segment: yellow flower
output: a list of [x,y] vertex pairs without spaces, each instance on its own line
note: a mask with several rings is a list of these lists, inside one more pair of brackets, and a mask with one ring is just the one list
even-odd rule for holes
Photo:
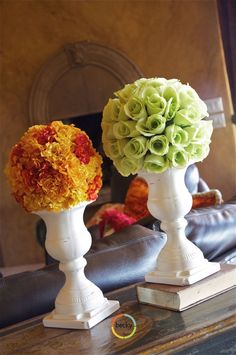
[[91,141],[85,132],[71,125],[65,125],[59,121],[55,121],[48,125],[37,125],[29,128],[17,144],[12,148],[6,168],[6,172],[15,198],[27,211],[49,210],[58,211],[72,207],[82,202],[96,199],[102,184],[102,174],[101,169],[102,159],[93,147]]

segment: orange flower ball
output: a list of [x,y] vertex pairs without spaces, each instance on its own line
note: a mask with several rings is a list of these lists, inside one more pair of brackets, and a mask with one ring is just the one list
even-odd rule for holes
[[45,210],[58,211],[70,208],[82,202],[95,200],[102,185],[102,173],[101,169],[102,159],[93,147],[91,141],[85,132],[71,125],[65,125],[59,121],[55,121],[48,125],[39,125],[33,126],[27,131],[16,145],[12,148],[6,168],[6,172],[15,198],[28,212],[34,211]]

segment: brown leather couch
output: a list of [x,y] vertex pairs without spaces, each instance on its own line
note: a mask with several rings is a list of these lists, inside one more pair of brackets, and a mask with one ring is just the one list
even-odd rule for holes
[[[125,229],[101,240],[94,240],[91,248],[86,257],[88,264],[85,269],[86,276],[106,292],[144,280],[144,274],[154,268],[157,256],[165,242],[165,234],[160,231],[153,231],[152,226],[155,221],[151,216]],[[31,317],[48,312],[53,308],[55,298],[64,281],[64,274],[58,270],[57,262],[33,272],[26,272],[7,277],[0,278],[0,327],[4,327]],[[198,245],[208,259],[223,262],[236,262],[236,197],[221,205],[193,210],[186,216],[189,223],[186,229],[187,237]],[[204,181],[200,179],[197,167],[191,166],[186,175],[186,184],[191,192],[208,189]],[[41,226],[39,230],[46,236],[40,220]],[[118,189],[116,183],[116,191],[121,198],[121,193]],[[95,236],[96,228],[90,232]],[[118,186],[124,187],[124,183]]]

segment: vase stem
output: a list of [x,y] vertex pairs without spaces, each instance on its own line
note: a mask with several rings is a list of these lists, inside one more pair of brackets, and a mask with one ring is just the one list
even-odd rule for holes
[[142,173],[139,175],[147,181],[149,187],[148,204],[148,209],[153,216],[161,221],[161,229],[167,233],[167,241],[164,247],[158,256],[156,269],[145,276],[146,281],[150,282],[180,285],[185,285],[194,283],[218,271],[221,266],[217,263],[210,263],[204,256],[202,252],[199,248],[186,238],[185,229],[187,225],[187,220],[183,217],[190,211],[192,204],[192,197],[185,185],[184,179],[186,168],[180,169],[172,168],[160,174],[148,173]]

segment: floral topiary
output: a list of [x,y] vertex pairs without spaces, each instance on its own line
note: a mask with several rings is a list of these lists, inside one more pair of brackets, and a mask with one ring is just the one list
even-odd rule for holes
[[33,126],[25,133],[17,144],[12,148],[6,168],[6,172],[14,195],[17,201],[28,211],[34,211],[45,210],[58,211],[70,208],[82,202],[95,200],[102,185],[102,174],[101,169],[102,159],[92,146],[92,143],[86,133],[72,125],[65,125],[59,121],[55,121],[48,125],[37,125]]

